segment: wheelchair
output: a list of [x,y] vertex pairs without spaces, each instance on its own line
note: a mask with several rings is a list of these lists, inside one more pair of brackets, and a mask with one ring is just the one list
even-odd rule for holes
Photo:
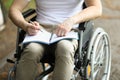
[[[79,45],[78,49],[75,54],[74,58],[75,58],[74,66],[74,70],[72,76],[71,75],[71,80],[109,80],[110,75],[111,63],[111,57],[110,44],[110,40],[108,35],[102,28],[98,28],[94,29],[94,25],[92,21],[86,21],[88,22],[84,22],[80,24],[79,25],[79,29],[77,30],[79,35]],[[25,32],[19,28],[18,29],[17,34],[16,51],[15,55],[14,56],[16,60],[8,59],[7,58],[7,62],[12,63],[14,64],[12,68],[11,67],[8,73],[8,80],[15,80],[16,68],[16,66],[20,58],[20,57],[22,50],[21,44],[25,36]],[[49,77],[49,73],[50,75],[54,68],[54,60],[49,60],[48,61],[49,57],[48,55],[45,60],[44,58],[41,60],[40,61],[42,66],[43,72],[34,80],[50,80]],[[23,13],[23,16],[26,18],[34,14],[35,14],[35,10],[33,9],[29,9]],[[36,16],[34,15],[30,20],[34,21],[34,20]],[[46,63],[50,65],[48,66],[44,65],[47,64]]]

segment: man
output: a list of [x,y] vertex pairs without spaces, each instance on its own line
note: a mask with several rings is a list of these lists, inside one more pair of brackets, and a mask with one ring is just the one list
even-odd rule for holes
[[[55,33],[58,37],[62,37],[67,35],[71,30],[73,28],[77,28],[79,23],[93,19],[102,15],[102,10],[101,1],[99,0],[35,0],[36,4],[36,9],[37,17],[35,22],[29,23],[24,19],[21,13],[24,8],[26,7],[30,0],[14,0],[9,12],[10,17],[11,19],[14,23],[25,31],[26,31],[28,35],[33,36],[34,36],[43,28],[47,31],[51,32],[51,31]],[[21,58],[17,66],[16,75],[16,80],[34,80],[37,75],[37,65],[45,52],[50,52],[48,51],[54,52],[55,58],[55,66],[53,74],[52,80],[70,80],[71,74],[72,76],[74,61],[74,54],[78,47],[77,36],[76,34],[73,34],[77,37],[74,39],[64,39],[50,45],[46,45],[42,43],[30,42],[32,43],[27,44],[22,53]],[[82,6],[84,1],[87,7],[84,10]],[[55,28],[53,28],[53,25],[55,25]]]

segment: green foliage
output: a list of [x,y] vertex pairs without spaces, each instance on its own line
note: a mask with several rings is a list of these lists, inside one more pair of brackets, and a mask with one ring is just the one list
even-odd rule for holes
[[7,10],[9,9],[10,5],[11,5],[13,0],[2,0],[2,2]]
[[[8,11],[11,4],[12,4],[13,0],[1,0],[4,5],[4,6],[6,9]],[[34,0],[31,0],[30,5],[29,3],[28,8],[34,8],[35,7],[35,3]]]
[[12,3],[13,0],[10,0],[6,2],[6,8],[8,9]]

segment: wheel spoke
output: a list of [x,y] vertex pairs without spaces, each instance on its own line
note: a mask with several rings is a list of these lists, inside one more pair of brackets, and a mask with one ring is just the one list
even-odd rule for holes
[[110,60],[109,62],[110,58],[109,60],[110,56],[109,50],[109,46],[108,35],[107,37],[106,33],[103,32],[103,33],[98,34],[95,38],[93,42],[94,42],[92,46],[93,47],[91,51],[92,52],[91,59],[91,77],[90,75],[91,78],[89,79],[94,80],[108,80],[109,76],[109,70],[111,69],[108,69],[110,65],[109,64]]
[[95,78],[98,72],[99,72],[99,68],[94,72],[93,77]]
[[102,54],[103,54],[103,51],[104,47],[103,49],[104,45],[102,41],[99,43],[99,45],[97,49],[99,49],[95,52],[97,53],[96,56],[96,61],[100,61],[98,60],[100,59]]
[[98,54],[96,54],[96,58],[94,62],[96,63],[94,63],[96,68],[96,66],[101,66],[102,63],[104,58],[104,44],[102,40],[100,43],[100,46],[98,48],[98,52],[97,50]]

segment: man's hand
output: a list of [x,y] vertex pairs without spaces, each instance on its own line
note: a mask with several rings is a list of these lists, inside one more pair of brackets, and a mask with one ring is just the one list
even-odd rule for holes
[[68,19],[66,20],[62,23],[58,25],[57,26],[56,31],[55,29],[55,34],[60,37],[63,36],[65,36],[70,30],[71,32],[72,26],[73,28],[74,22],[71,20],[73,19]]
[[28,35],[33,36],[37,34],[40,29],[40,26],[38,22],[34,21],[35,22],[31,22],[27,24],[26,31],[28,34]]

